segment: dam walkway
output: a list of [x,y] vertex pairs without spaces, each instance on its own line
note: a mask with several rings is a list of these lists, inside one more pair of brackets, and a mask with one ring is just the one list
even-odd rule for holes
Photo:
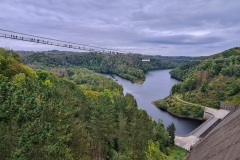
[[202,136],[212,127],[224,118],[230,111],[222,109],[219,109],[219,110],[211,108],[205,107],[204,114],[204,115],[207,120],[197,128],[189,134],[184,136],[176,135],[175,136],[175,145],[176,145],[185,149],[189,151],[192,149],[190,148],[194,146],[200,141],[201,141]]

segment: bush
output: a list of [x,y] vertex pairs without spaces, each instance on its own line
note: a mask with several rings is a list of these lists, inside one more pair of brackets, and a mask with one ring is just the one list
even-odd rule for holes
[[186,115],[186,116],[190,115],[190,112],[184,108],[181,110],[181,114]]
[[168,103],[166,101],[162,100],[161,100],[157,102],[157,105],[162,108],[165,109],[169,108],[168,107]]

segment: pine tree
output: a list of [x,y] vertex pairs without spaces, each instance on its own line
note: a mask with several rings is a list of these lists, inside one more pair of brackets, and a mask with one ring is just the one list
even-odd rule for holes
[[170,140],[170,144],[173,145],[174,145],[175,133],[176,129],[174,123],[171,123],[167,128],[167,130],[169,134]]

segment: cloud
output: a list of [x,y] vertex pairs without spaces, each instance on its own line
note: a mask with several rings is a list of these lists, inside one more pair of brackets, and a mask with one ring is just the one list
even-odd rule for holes
[[184,35],[172,35],[174,36],[170,36],[152,37],[148,39],[140,41],[142,42],[151,43],[165,44],[180,45],[199,45],[215,43],[223,41],[223,38],[219,37],[215,37],[211,36],[207,37],[208,36],[202,36]]
[[[240,29],[240,1],[232,0],[227,1],[223,0],[189,0],[179,1],[175,0],[171,1],[167,0],[133,0],[129,1],[123,0],[114,1],[110,0],[57,0],[43,0],[39,1],[25,0],[0,0],[0,7],[1,12],[0,17],[0,28],[47,37],[107,48],[118,49],[146,54],[184,55],[202,55],[211,54],[239,45],[240,41],[238,37],[240,36],[239,27]],[[49,49],[48,46],[41,45],[37,46],[32,44],[25,45],[16,41],[6,43],[13,49]],[[4,40],[0,40],[0,45]],[[63,48],[56,48],[60,50]]]

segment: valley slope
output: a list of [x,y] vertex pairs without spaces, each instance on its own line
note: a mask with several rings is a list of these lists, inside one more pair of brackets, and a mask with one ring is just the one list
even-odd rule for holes
[[[165,109],[177,115],[186,117],[195,118],[201,118],[203,114],[204,105],[205,106],[218,109],[221,101],[235,105],[240,105],[240,47],[235,47],[217,54],[201,58],[202,61],[194,61],[182,64],[174,69],[170,72],[171,76],[172,77],[182,81],[181,83],[176,84],[172,87],[170,96],[162,100],[155,101],[154,104],[160,108]],[[188,102],[190,103],[183,103],[183,101]]]
[[[93,52],[89,53],[83,53],[60,51],[37,52],[19,51],[18,53],[23,56],[23,61],[30,66],[34,68],[44,67],[49,69],[58,68],[80,67],[85,68],[101,73],[109,73],[116,74],[121,77],[129,80],[136,83],[143,83],[145,79],[144,72],[151,70],[162,69],[167,69],[177,67],[178,63],[166,60],[161,60],[153,56],[146,56],[138,54],[107,54]],[[150,62],[145,62],[141,59],[150,59]]]
[[80,159],[84,160],[97,159],[101,159],[124,160],[128,159],[139,160],[181,159],[186,155],[186,151],[173,145],[172,141],[173,137],[169,133],[160,121],[158,123],[152,120],[145,111],[138,109],[137,104],[133,96],[130,94],[122,95],[123,88],[110,78],[108,78],[85,68],[76,67],[65,69],[61,68],[56,72],[67,75],[62,78],[60,78],[53,73],[40,69],[33,70],[21,62],[21,58],[16,52],[0,48],[0,138],[0,159],[22,159],[26,160],[39,159],[47,159],[52,160],[59,159]]

